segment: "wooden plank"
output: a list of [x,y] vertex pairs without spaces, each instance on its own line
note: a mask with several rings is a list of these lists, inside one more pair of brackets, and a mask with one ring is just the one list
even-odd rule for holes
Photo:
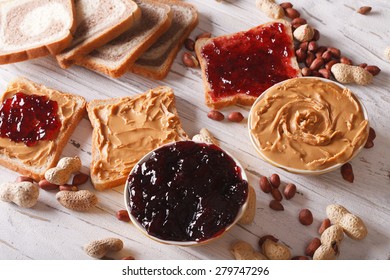
[[[306,245],[317,233],[318,226],[325,217],[325,209],[328,204],[340,203],[361,217],[368,224],[369,236],[360,242],[346,238],[342,243],[340,259],[388,259],[390,255],[390,150],[388,144],[390,133],[389,119],[390,115],[389,79],[390,67],[383,54],[390,34],[389,19],[390,5],[388,1],[366,1],[364,5],[373,5],[373,12],[364,16],[356,13],[358,3],[352,0],[338,1],[297,0],[292,3],[310,23],[321,32],[320,44],[339,47],[343,54],[357,63],[366,63],[379,66],[382,70],[381,74],[374,78],[374,84],[365,87],[349,86],[361,99],[369,114],[370,121],[377,133],[374,148],[362,151],[352,162],[355,174],[355,181],[352,185],[342,179],[339,170],[320,176],[300,176],[278,169],[259,159],[248,138],[247,125],[213,121],[207,118],[208,108],[204,105],[203,86],[199,69],[186,69],[181,60],[181,51],[175,61],[168,77],[163,81],[154,81],[129,73],[117,80],[76,66],[66,70],[60,69],[54,59],[50,57],[0,67],[0,89],[4,90],[8,82],[15,77],[23,76],[51,87],[84,96],[87,100],[134,95],[156,86],[167,85],[174,89],[177,99],[177,107],[184,128],[190,136],[198,132],[200,128],[207,127],[221,142],[222,146],[240,160],[248,174],[250,184],[255,187],[257,195],[257,209],[255,221],[252,225],[235,227],[220,239],[208,245],[188,248],[163,245],[150,240],[137,231],[131,224],[118,221],[115,217],[115,212],[124,208],[122,187],[98,193],[99,201],[98,207],[89,213],[78,213],[67,210],[56,202],[55,193],[42,191],[37,206],[31,209],[22,209],[7,203],[0,202],[0,259],[89,259],[82,249],[85,244],[94,239],[115,236],[125,241],[124,251],[109,256],[117,259],[130,254],[139,259],[232,259],[229,249],[230,244],[239,239],[247,241],[257,248],[258,237],[267,234],[273,234],[292,249],[293,255],[302,255]],[[210,32],[215,36],[241,31],[271,20],[255,8],[254,0],[232,0],[223,2],[198,0],[190,0],[199,10],[201,21],[191,37],[203,32]],[[270,196],[261,192],[258,187],[259,174],[269,176],[275,172],[281,175],[283,184],[291,182],[298,186],[298,194],[291,201],[283,201],[285,212],[275,212],[268,208]],[[64,156],[80,155],[86,172],[91,160],[91,127],[86,117],[77,128],[63,152]],[[301,208],[310,208],[314,216],[314,223],[307,227],[299,224],[297,216]],[[0,166],[0,182],[13,181],[17,174]],[[222,110],[223,113],[240,110],[247,117],[250,107],[231,107]],[[93,191],[93,186],[89,183],[82,187]]]

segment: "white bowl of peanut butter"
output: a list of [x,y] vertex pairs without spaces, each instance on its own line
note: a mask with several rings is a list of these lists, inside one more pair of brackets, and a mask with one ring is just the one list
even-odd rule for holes
[[326,173],[336,169],[356,156],[361,150],[367,141],[369,126],[367,112],[356,96],[347,88],[333,81],[321,78],[307,77],[301,77],[284,81],[275,85],[268,89],[256,100],[251,109],[248,120],[248,128],[251,141],[256,150],[263,159],[273,165],[293,173],[314,175]]

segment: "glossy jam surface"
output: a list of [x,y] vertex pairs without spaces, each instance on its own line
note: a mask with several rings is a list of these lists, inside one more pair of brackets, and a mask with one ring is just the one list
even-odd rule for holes
[[57,115],[58,107],[57,102],[49,99],[45,96],[35,95],[29,95],[19,92],[13,96],[3,101],[0,108],[0,136],[4,138],[6,137],[15,142],[22,142],[29,146],[33,146],[40,140],[51,140],[56,137],[61,127],[61,123]]
[[205,45],[202,51],[202,56],[206,59],[207,65],[206,70],[206,74],[208,82],[211,86],[211,96],[214,100],[234,94],[244,94],[257,97],[265,90],[277,83],[298,75],[298,71],[291,66],[291,60],[294,55],[293,45],[291,36],[286,31],[286,26],[281,23],[274,23],[267,26],[254,28],[248,31],[235,34],[227,38],[225,37],[215,38],[212,43]]
[[161,148],[155,151],[149,159],[134,168],[133,172],[128,179],[129,205],[132,214],[145,229],[151,235],[164,240],[177,241],[202,241],[222,234],[225,230],[235,219],[241,207],[247,200],[248,184],[241,176],[241,171],[232,158],[215,145],[202,144],[189,141],[181,141]]

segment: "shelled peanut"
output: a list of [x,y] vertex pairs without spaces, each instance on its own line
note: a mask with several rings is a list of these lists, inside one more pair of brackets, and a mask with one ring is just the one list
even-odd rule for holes
[[352,166],[350,163],[346,163],[342,165],[340,171],[343,178],[345,180],[351,183],[353,183],[354,179],[354,175],[353,171]]
[[[227,118],[230,122],[235,122],[239,123],[243,121],[245,117],[244,116],[241,112],[234,111],[230,113],[229,114]],[[207,116],[211,119],[217,121],[221,121],[225,119],[225,117],[223,113],[217,110],[213,110],[209,111]]]
[[127,211],[127,210],[122,209],[124,210],[120,210],[116,212],[116,218],[121,221],[125,222],[129,222],[130,221],[130,217]]
[[283,211],[284,207],[281,202],[283,199],[283,195],[286,200],[292,199],[296,195],[297,189],[295,185],[291,183],[286,184],[282,193],[279,188],[281,184],[280,176],[277,174],[272,174],[269,178],[262,176],[259,180],[259,186],[261,190],[265,193],[270,193],[273,199],[270,201],[269,206],[272,209],[276,211]]
[[199,66],[199,62],[194,52],[195,50],[195,44],[196,40],[203,38],[210,38],[212,34],[208,32],[204,32],[196,36],[195,40],[188,38],[184,41],[184,46],[188,51],[183,52],[182,57],[182,61],[185,66],[191,68],[198,68]]
[[368,6],[364,6],[360,7],[357,11],[359,13],[363,15],[365,15],[369,13],[372,9],[372,7]]
[[371,126],[369,129],[369,133],[367,141],[364,147],[364,148],[369,149],[373,147],[374,145],[374,141],[376,137],[376,133],[374,129]]

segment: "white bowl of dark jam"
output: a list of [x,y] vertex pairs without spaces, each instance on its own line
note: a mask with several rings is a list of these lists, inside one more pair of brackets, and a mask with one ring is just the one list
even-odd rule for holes
[[126,207],[132,222],[142,233],[154,240],[164,244],[184,246],[202,245],[217,239],[234,226],[242,216],[247,207],[248,201],[248,186],[247,177],[243,168],[238,161],[228,153],[215,145],[191,141],[179,141],[164,145],[145,155],[134,167],[130,173],[125,186],[124,197]]

